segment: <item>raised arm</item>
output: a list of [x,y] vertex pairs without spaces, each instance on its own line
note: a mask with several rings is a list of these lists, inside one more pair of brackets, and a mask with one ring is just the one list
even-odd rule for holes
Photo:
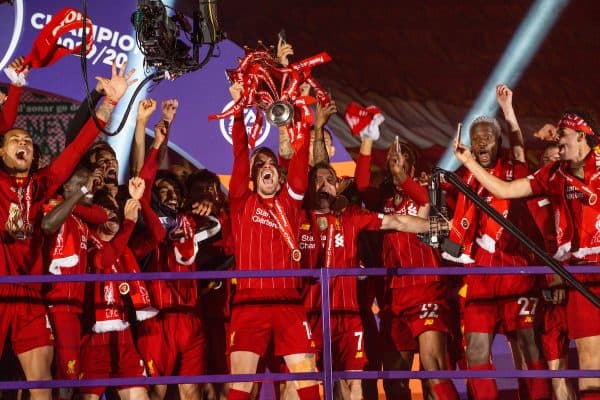
[[496,98],[499,105],[502,110],[505,119],[509,127],[509,144],[511,151],[511,159],[515,161],[526,162],[525,155],[525,148],[524,139],[512,104],[513,92],[509,87],[503,84],[499,84],[496,88]]
[[329,155],[325,144],[324,133],[324,128],[331,116],[338,112],[335,102],[333,100],[324,107],[318,101],[316,107],[314,133],[313,152],[311,164],[314,165],[320,162],[324,162],[329,163]]
[[57,232],[67,218],[73,211],[78,202],[88,193],[93,193],[95,178],[96,177],[91,173],[87,180],[80,190],[77,190],[62,202],[54,207],[54,208],[43,217],[41,225],[43,233],[49,235]]
[[[91,252],[89,257],[92,267],[98,272],[107,271],[112,266],[121,255],[125,249],[135,226],[135,221],[125,218],[118,232],[111,241],[104,243],[103,249],[98,249]],[[128,205],[132,199],[129,199],[125,207],[127,212]],[[136,202],[138,208],[140,202]]]
[[[67,145],[71,143],[91,116],[90,108],[88,104],[87,97],[81,103],[74,117],[70,122],[65,135],[65,144]],[[102,86],[99,81],[96,86],[90,93],[90,97],[94,110],[104,94]]]
[[[233,153],[234,159],[229,190],[229,197],[232,202],[243,199],[249,194],[250,190],[248,186],[248,181],[250,174],[248,140],[242,111],[239,114],[235,115],[232,130]],[[242,85],[237,83],[230,86],[230,92],[235,103],[241,95]]]
[[139,102],[133,139],[132,141],[130,169],[131,176],[139,176],[141,170],[144,163],[145,153],[145,135],[148,122],[151,116],[156,109],[156,101],[152,99],[145,99]]
[[[308,180],[309,162],[308,164],[310,141],[305,139],[302,145],[292,159],[291,158],[287,179],[287,184],[290,190],[295,194],[302,198],[308,187]],[[309,129],[307,127],[302,129]],[[304,136],[308,138],[308,135]]]
[[[46,197],[52,196],[57,189],[70,176],[83,155],[88,148],[98,135],[99,131],[93,120],[89,119],[80,133],[71,144],[70,144],[55,158],[47,169],[45,173],[49,183],[46,188]],[[137,79],[129,81],[136,69],[133,69],[125,75],[126,62],[118,73],[114,63],[113,63],[111,79],[96,77],[106,94],[105,100],[97,110],[96,115],[103,125],[106,125],[117,103],[122,97],[130,85],[137,81]]]
[[[159,125],[162,123],[165,128],[166,126],[166,132],[164,132],[165,138],[162,145],[159,150],[158,160],[160,168],[168,169],[169,165],[168,166],[167,153],[168,148],[167,144],[168,140],[168,135],[171,129],[175,116],[176,112],[178,108],[178,99],[168,99],[161,103],[162,116]],[[156,133],[156,127],[155,130]]]
[[458,136],[454,140],[454,153],[456,157],[474,176],[488,191],[498,198],[503,199],[507,199],[527,197],[533,194],[531,184],[528,178],[523,178],[510,181],[504,181],[487,172],[475,159],[472,155],[470,149],[463,144],[458,142]]
[[25,84],[24,80],[29,72],[29,66],[24,70],[22,74],[23,79],[15,79],[16,71],[21,69],[24,58],[22,57],[18,57],[6,68],[8,75],[11,82],[8,91],[8,96],[2,106],[0,114],[0,134],[4,134],[5,132],[13,127],[17,117],[18,109],[22,92],[22,88]]
[[142,216],[145,224],[145,228],[143,234],[134,236],[133,240],[131,240],[131,250],[135,253],[136,257],[141,258],[145,256],[151,251],[164,239],[166,232],[158,217],[151,208],[150,201],[146,197],[144,192],[151,192],[151,186],[146,186],[145,181],[139,177],[134,177],[129,180],[129,193],[132,199],[140,201]]

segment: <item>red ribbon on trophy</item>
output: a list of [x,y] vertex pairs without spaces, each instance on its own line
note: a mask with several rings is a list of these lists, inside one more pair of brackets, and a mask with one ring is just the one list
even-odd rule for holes
[[[70,54],[78,54],[81,50],[81,43],[77,45],[72,49],[63,46],[58,43],[62,35],[74,30],[82,29],[83,25],[83,15],[78,11],[71,8],[64,8],[56,14],[44,27],[40,32],[33,45],[30,53],[24,60],[23,67],[41,68],[50,65],[54,63],[64,56]],[[89,53],[93,45],[93,28],[92,21],[88,18],[86,22],[86,54]]]
[[[281,66],[270,52],[264,50],[248,51],[236,69],[227,70],[226,75],[231,83],[240,83],[244,86],[240,99],[222,113],[208,115],[209,121],[233,116],[246,108],[253,107],[257,108],[256,118],[252,127],[248,141],[251,148],[255,147],[263,122],[265,113],[268,122],[274,125],[286,127],[289,135],[292,146],[295,150],[299,149],[304,141],[305,133],[314,120],[309,106],[318,100],[323,104],[328,104],[330,99],[327,93],[311,75],[311,68],[332,60],[326,51],[285,67]],[[316,99],[310,96],[300,96],[300,86],[306,82],[314,89]]]

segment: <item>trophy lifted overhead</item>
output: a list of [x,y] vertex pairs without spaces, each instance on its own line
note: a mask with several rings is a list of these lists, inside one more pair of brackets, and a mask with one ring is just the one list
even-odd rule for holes
[[[331,61],[331,56],[324,52],[284,67],[278,62],[273,50],[267,48],[259,42],[260,49],[252,49],[246,48],[246,53],[237,68],[225,71],[231,84],[238,83],[243,84],[243,91],[239,100],[222,113],[209,115],[208,120],[212,120],[230,117],[246,108],[253,107],[257,108],[256,119],[250,133],[249,142],[250,148],[254,147],[263,123],[264,113],[268,122],[279,127],[283,126],[287,128],[292,146],[297,150],[305,139],[303,133],[306,129],[301,128],[311,126],[313,117],[309,106],[317,101],[324,105],[330,102],[330,96],[311,75],[311,69],[318,65]],[[300,86],[307,82],[313,89],[315,96],[301,96],[300,91]]]

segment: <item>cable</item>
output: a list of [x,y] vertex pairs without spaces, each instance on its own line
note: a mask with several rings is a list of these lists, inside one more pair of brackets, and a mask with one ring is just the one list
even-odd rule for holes
[[437,167],[433,169],[433,174],[443,174],[446,180],[452,184],[479,208],[495,220],[499,224],[508,231],[523,244],[540,258],[562,278],[597,307],[600,308],[600,299],[579,281],[559,263],[543,250],[534,242],[522,232],[510,221],[505,218],[501,215],[481,198],[456,175],[452,172]]
[[114,136],[121,132],[125,125],[134,103],[137,96],[145,84],[161,75],[161,72],[155,72],[147,76],[136,88],[131,98],[123,116],[120,124],[115,132],[110,132],[103,128],[95,112],[94,105],[91,98],[88,80],[87,67],[87,56],[86,52],[87,48],[85,41],[87,25],[87,0],[83,0],[83,16],[82,39],[82,43],[80,55],[81,61],[81,66],[84,83],[86,94],[86,99],[90,113],[90,114],[99,130],[108,136]]

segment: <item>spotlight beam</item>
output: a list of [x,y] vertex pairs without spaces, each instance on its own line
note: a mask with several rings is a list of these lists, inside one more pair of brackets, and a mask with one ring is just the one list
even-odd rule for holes
[[[476,117],[482,115],[494,116],[498,109],[495,95],[495,88],[498,83],[504,83],[511,87],[515,86],[522,74],[537,52],[540,46],[570,0],[536,0],[529,10],[510,42],[504,53],[481,90],[474,104],[462,122],[464,127],[468,128]],[[460,166],[453,153],[451,145],[444,154],[438,165],[444,169],[454,171]],[[463,143],[470,144],[469,135],[463,135]]]

